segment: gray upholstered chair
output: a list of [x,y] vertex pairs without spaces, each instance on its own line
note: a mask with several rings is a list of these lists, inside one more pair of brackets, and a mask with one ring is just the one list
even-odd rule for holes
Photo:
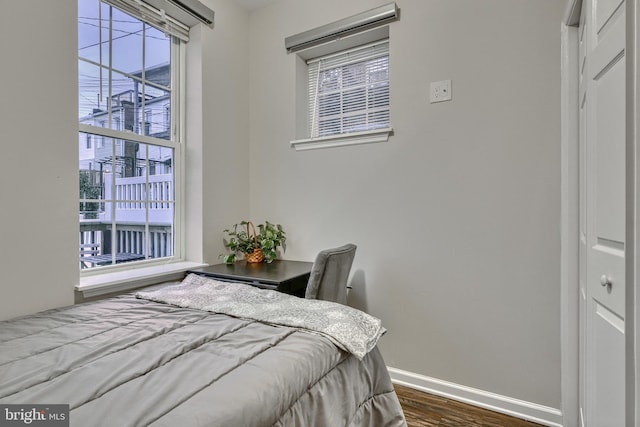
[[319,252],[313,264],[305,295],[306,299],[317,299],[331,301],[346,304],[347,300],[347,282],[357,246],[353,244],[347,244],[338,248],[323,250]]

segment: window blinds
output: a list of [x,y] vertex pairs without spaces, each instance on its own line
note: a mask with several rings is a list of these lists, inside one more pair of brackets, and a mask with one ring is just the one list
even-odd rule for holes
[[101,0],[105,3],[118,8],[126,13],[151,25],[163,31],[184,41],[189,41],[189,26],[166,14],[165,9],[159,9],[147,3],[140,0]]
[[310,138],[388,128],[390,123],[389,106],[389,44],[387,39],[308,61],[309,119]]

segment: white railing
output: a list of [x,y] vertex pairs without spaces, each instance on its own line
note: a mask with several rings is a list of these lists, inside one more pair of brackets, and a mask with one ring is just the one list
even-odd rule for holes
[[[109,175],[105,179],[105,200],[115,200],[115,213],[117,222],[132,223],[144,223],[148,217],[148,223],[164,224],[168,225],[172,223],[174,206],[173,193],[173,175],[169,174],[123,178],[117,178],[115,186],[112,186],[112,179]],[[112,202],[105,202],[104,220],[110,221],[112,217]],[[115,197],[112,196],[115,189]]]
[[[80,221],[80,233],[79,240],[81,268],[110,264],[112,258],[103,256],[112,252],[125,255],[137,254],[150,258],[158,258],[172,255],[173,241],[173,216],[174,212],[173,187],[173,177],[170,173],[145,177],[117,178],[114,186],[111,176],[105,176],[104,212],[99,212],[96,219]],[[115,205],[116,232],[112,233],[114,207]],[[148,240],[144,234],[148,230]]]
[[[150,226],[148,242],[145,238],[144,225],[122,227],[116,228],[115,237],[112,234],[111,226],[105,226],[104,230],[82,231],[81,225],[80,238],[80,264],[82,269],[91,267],[112,264],[113,258],[110,248],[115,252],[116,263],[145,259],[161,258],[173,255],[172,251],[173,243],[172,238],[173,234],[171,229],[167,227]],[[114,242],[111,238],[116,237]]]

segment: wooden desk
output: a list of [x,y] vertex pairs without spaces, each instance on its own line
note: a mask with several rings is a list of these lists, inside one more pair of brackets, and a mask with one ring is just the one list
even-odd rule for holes
[[271,263],[246,263],[246,261],[238,261],[233,264],[219,264],[187,271],[187,273],[194,273],[224,281],[239,282],[262,288],[275,290],[300,297],[304,297],[313,262],[308,262],[281,260],[276,260]]

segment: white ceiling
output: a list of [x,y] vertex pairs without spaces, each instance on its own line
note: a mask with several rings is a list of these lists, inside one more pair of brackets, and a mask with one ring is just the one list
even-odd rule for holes
[[257,9],[269,3],[271,3],[275,0],[234,0],[235,2],[239,4],[246,9],[250,11]]

